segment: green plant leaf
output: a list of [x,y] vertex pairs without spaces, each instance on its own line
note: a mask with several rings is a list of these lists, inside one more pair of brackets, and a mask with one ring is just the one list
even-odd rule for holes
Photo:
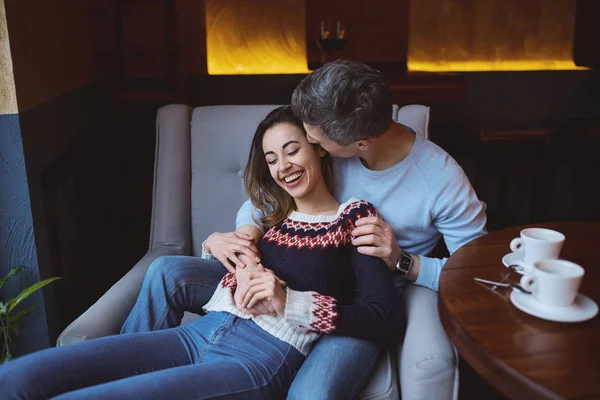
[[7,312],[7,305],[1,301],[0,302],[0,315],[8,313]]
[[34,311],[40,307],[34,306],[27,309],[23,310],[16,315],[9,315],[8,319],[8,323],[10,324],[18,322],[20,319]]
[[11,268],[8,273],[4,278],[0,279],[0,288],[2,288],[2,287],[7,280],[13,276],[17,275],[25,266],[17,266],[19,267]]
[[55,277],[47,279],[38,282],[23,290],[14,298],[8,300],[6,304],[8,308],[9,313],[19,304],[33,293],[38,290],[52,282],[56,280],[61,279],[60,277]]

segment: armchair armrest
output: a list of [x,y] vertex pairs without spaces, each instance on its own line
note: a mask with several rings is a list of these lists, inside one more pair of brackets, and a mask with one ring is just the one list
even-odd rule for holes
[[156,139],[152,215],[150,235],[150,249],[142,259],[122,278],[115,284],[94,304],[62,332],[56,344],[60,346],[85,340],[119,333],[137,298],[148,266],[159,256],[189,254],[191,225],[190,165],[190,129],[191,107],[181,104],[171,104],[162,107],[158,110],[156,122]]
[[404,341],[400,348],[399,360],[400,380],[402,399],[456,399],[458,395],[458,377],[457,354],[444,330],[439,317],[438,308],[438,296],[436,292],[427,288],[411,284],[405,289],[404,294],[406,317],[406,332]]
[[145,274],[150,264],[158,257],[170,255],[180,255],[184,252],[178,247],[161,246],[151,249],[146,254],[130,271],[117,282],[93,305],[63,331],[57,340],[57,347],[86,340],[120,333],[122,326],[136,301],[144,279]]

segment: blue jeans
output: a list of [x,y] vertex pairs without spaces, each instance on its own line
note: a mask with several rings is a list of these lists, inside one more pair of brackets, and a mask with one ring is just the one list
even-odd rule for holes
[[211,298],[219,282],[228,271],[219,261],[186,256],[164,256],[156,259],[148,268],[137,300],[122,328],[121,333],[145,332],[180,326],[184,311],[192,312],[200,315],[204,314],[202,308]]
[[294,348],[264,331],[252,321],[239,318],[229,313],[211,312],[204,317],[182,327],[149,332],[114,335],[32,353],[0,366],[0,386],[3,399],[134,399],[203,399],[216,398],[239,399],[279,399],[284,397],[295,374],[304,360],[304,356]]
[[[159,258],[150,265],[137,301],[122,330],[123,333],[163,329],[179,325],[184,311],[200,313],[203,305],[207,303],[226,270],[219,261],[183,256],[168,256]],[[297,374],[288,393],[288,399],[350,399],[356,396],[372,374],[383,351],[383,347],[375,343],[359,339],[332,335],[321,337],[316,344]],[[399,341],[404,333],[399,332]]]

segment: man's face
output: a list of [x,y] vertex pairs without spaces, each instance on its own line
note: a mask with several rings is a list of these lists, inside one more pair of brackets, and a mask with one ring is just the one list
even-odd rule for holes
[[354,143],[345,146],[341,145],[330,139],[322,133],[321,129],[317,126],[313,126],[303,123],[305,129],[307,133],[306,139],[312,144],[318,144],[325,150],[335,157],[348,158],[358,155],[358,146]]

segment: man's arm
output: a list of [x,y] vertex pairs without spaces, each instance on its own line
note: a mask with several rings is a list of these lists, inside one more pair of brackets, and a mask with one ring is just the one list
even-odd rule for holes
[[262,236],[263,232],[261,226],[255,222],[254,218],[260,222],[264,214],[259,211],[255,211],[251,202],[248,200],[241,205],[236,217],[236,231],[224,233],[218,232],[211,234],[203,244],[203,251],[211,255],[218,260],[231,272],[235,271],[234,266],[243,268],[246,266],[237,255],[244,254],[256,262],[260,262],[260,255],[256,245]]
[[[450,255],[467,243],[487,233],[486,226],[487,222],[486,205],[479,200],[467,177],[461,169],[457,168],[452,179],[449,179],[441,194],[437,197],[432,209],[432,216],[433,224],[442,235]],[[414,283],[438,291],[440,273],[447,259],[440,259],[420,256],[420,272]]]
[[246,200],[242,205],[238,211],[236,218],[236,230],[245,225],[253,226],[260,231],[263,232],[262,227],[255,221],[262,221],[264,214],[263,212],[255,208],[250,200]]
[[[431,216],[433,224],[442,235],[451,255],[459,248],[470,241],[487,233],[486,228],[487,218],[485,212],[485,204],[478,199],[468,179],[460,167],[456,164],[454,169],[444,176],[442,185],[431,210]],[[390,271],[394,271],[402,249],[398,246],[393,229],[379,217],[371,216],[357,220],[356,227],[353,232],[353,243],[361,254],[376,256],[384,260]],[[421,286],[438,291],[440,273],[447,259],[440,259],[411,254],[413,261],[412,267],[406,278]]]

